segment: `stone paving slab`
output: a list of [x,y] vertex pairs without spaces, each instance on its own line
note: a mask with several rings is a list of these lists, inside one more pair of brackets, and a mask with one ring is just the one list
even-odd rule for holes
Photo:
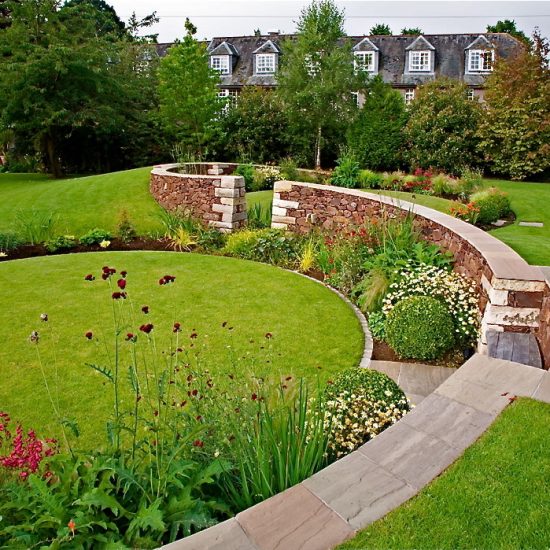
[[452,447],[440,439],[420,431],[403,422],[398,422],[378,436],[359,448],[359,452],[380,466],[412,487],[418,490],[438,475],[461,455],[463,450]]
[[544,227],[544,223],[542,222],[531,222],[521,221],[520,223],[519,221],[519,226],[529,227],[533,227],[540,228]]
[[546,403],[550,403],[550,372],[546,371],[544,375],[542,380],[535,392],[533,396],[534,399],[545,402]]
[[494,420],[493,416],[438,394],[430,394],[412,412],[403,417],[402,421],[418,430],[431,435],[440,439],[452,447],[463,450],[475,442]]
[[365,527],[381,517],[413,496],[417,491],[375,463],[356,450],[303,482],[306,487],[348,522],[353,528],[358,529]]
[[297,485],[237,515],[237,519],[247,535],[256,545],[259,550],[328,550],[350,537],[355,533],[354,529],[324,503],[310,492],[304,485]]
[[163,550],[259,550],[248,538],[235,518],[228,520],[196,534],[191,537],[187,537],[162,547]]
[[406,364],[402,363],[401,368],[398,385],[407,393],[426,396],[430,394],[454,373],[456,369],[452,368],[420,364]]
[[388,361],[372,360],[371,363],[370,368],[384,373],[397,383],[398,383],[402,364],[399,362]]

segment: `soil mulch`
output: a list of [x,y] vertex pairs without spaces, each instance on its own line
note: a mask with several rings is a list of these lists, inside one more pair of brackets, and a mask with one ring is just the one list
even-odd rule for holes
[[388,344],[382,341],[374,339],[373,344],[373,352],[372,359],[375,360],[424,364],[436,366],[451,367],[460,367],[468,357],[465,356],[469,354],[459,350],[453,350],[444,355],[443,357],[437,360],[424,360],[404,359],[398,356],[393,349],[390,348]]

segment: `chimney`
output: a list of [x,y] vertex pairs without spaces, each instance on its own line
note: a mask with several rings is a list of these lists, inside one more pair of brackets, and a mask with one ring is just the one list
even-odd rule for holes
[[268,36],[270,36],[274,37],[279,36],[280,32],[279,30],[270,30],[272,31],[268,31]]

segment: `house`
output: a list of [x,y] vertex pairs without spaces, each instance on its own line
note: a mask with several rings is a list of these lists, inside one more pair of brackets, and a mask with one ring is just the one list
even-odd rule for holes
[[[409,35],[389,36],[354,36],[346,37],[351,43],[355,70],[364,70],[370,75],[380,75],[384,81],[401,92],[407,104],[413,100],[417,86],[440,77],[446,77],[462,81],[468,86],[469,97],[483,99],[485,79],[492,70],[496,59],[511,57],[525,47],[520,41],[506,33],[486,33],[482,34],[445,34],[413,36]],[[293,39],[296,35],[283,35],[276,32],[265,35],[214,38],[208,45],[210,66],[220,72],[219,96],[236,98],[244,86],[277,87],[276,77],[280,60],[284,53],[284,41]],[[160,45],[165,52],[166,46]]]

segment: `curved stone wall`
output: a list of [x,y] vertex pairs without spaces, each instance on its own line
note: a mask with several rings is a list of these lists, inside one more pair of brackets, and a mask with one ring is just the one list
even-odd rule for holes
[[516,253],[506,245],[482,230],[455,218],[428,208],[377,194],[331,186],[285,181],[278,181],[274,189],[272,226],[307,233],[313,226],[330,228],[340,224],[361,224],[368,218],[377,218],[384,215],[402,216],[412,211],[415,215],[414,222],[425,238],[452,252],[456,259],[455,269],[476,281],[481,295],[482,329],[479,352],[486,352],[487,331],[532,333],[536,336],[546,369],[550,368],[550,289],[540,269],[529,265]]
[[[224,231],[231,231],[244,225],[247,218],[244,178],[231,175],[236,168],[237,164],[188,163],[190,164],[170,164],[157,166],[151,171],[150,191],[157,202],[164,208],[168,210],[178,210],[188,212],[212,226]],[[187,173],[181,172],[183,168]]]

